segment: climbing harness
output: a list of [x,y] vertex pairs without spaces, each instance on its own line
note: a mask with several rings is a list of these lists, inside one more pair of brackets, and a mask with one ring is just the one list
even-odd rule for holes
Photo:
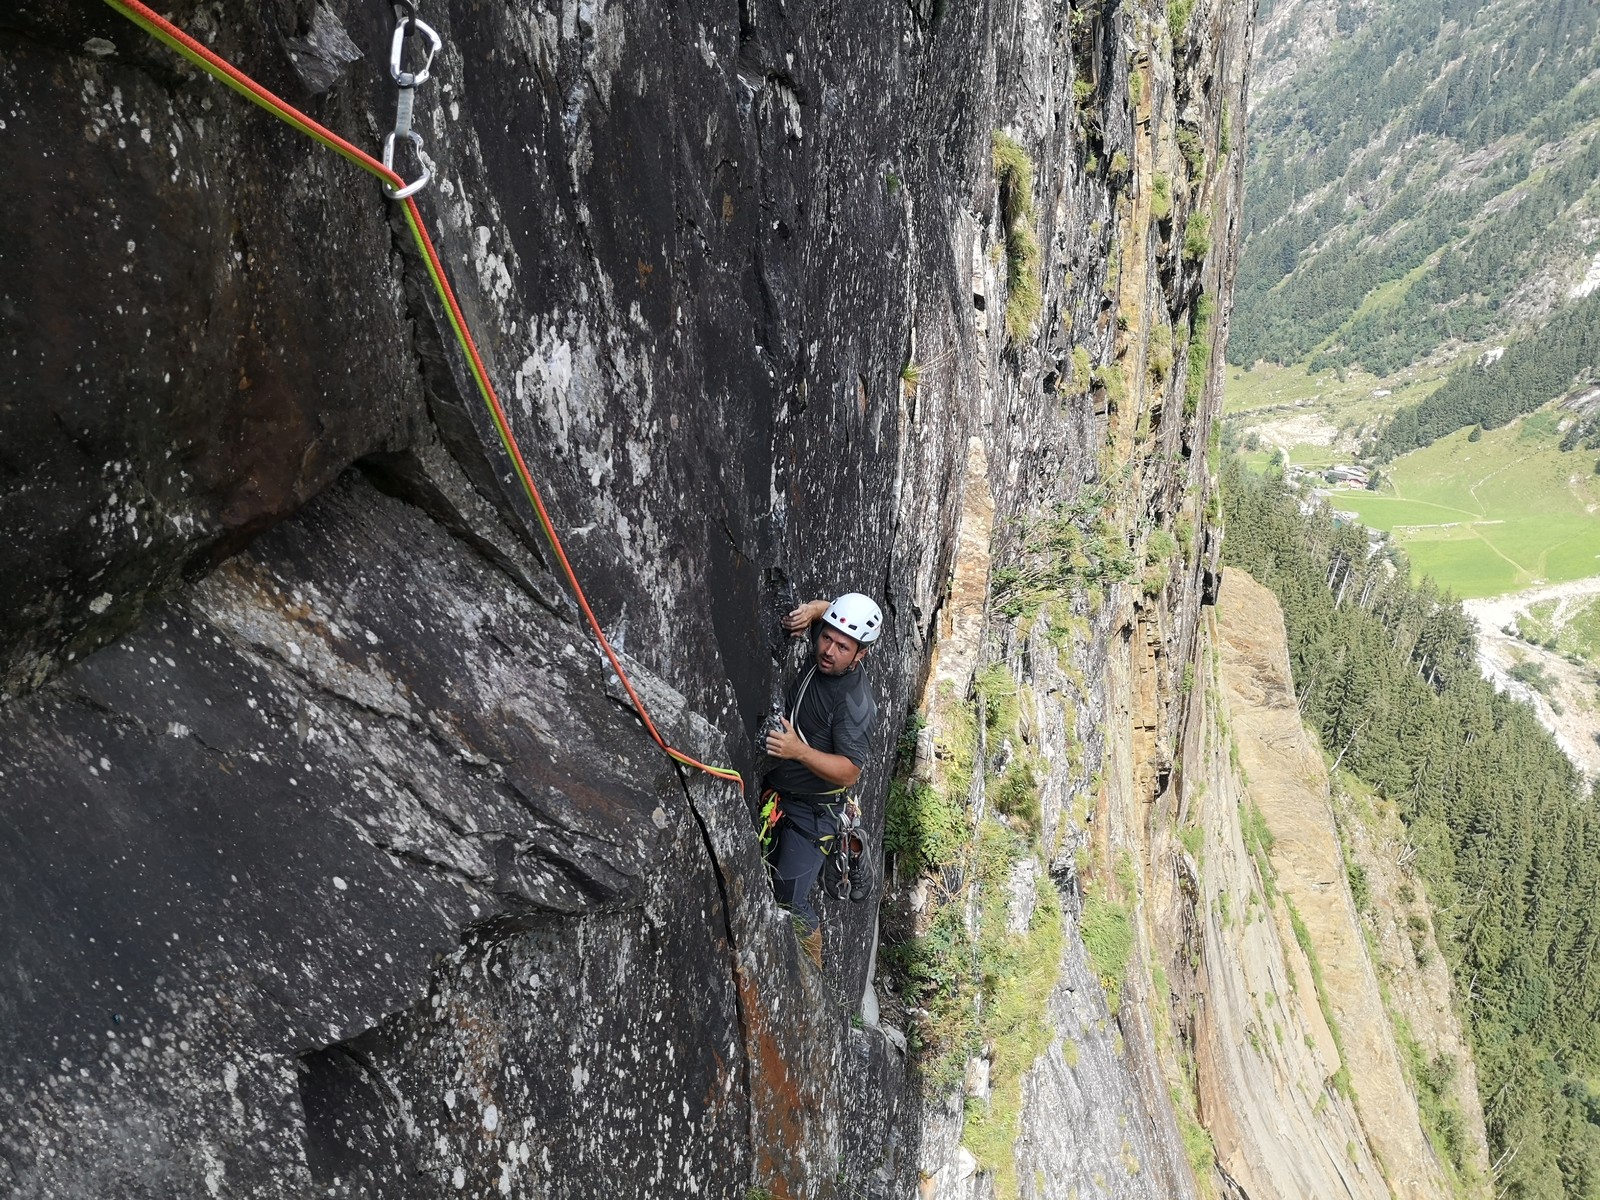
[[[836,812],[836,804],[825,804],[821,806],[834,821],[834,832],[821,834],[811,840],[829,865],[823,868],[827,890],[838,898],[861,902],[875,889],[876,877],[869,839],[861,824],[858,805],[852,800],[847,800]],[[782,797],[774,788],[763,791],[758,819],[759,837],[764,857],[773,850],[778,826],[785,817],[782,807]]]
[[[421,139],[410,126],[414,90],[428,79],[432,61],[441,44],[436,32],[416,18],[410,7],[397,8],[398,23],[391,49],[390,70],[400,90],[395,128],[387,137],[382,161],[337,135],[286,102],[138,0],[104,0],[111,7],[206,73],[305,135],[321,143],[384,182],[384,193],[402,204],[405,218],[451,327],[494,424],[499,439],[582,612],[652,740],[674,761],[743,787],[742,777],[731,768],[707,765],[671,747],[660,734],[596,618],[566,554],[516,440],[414,198],[432,176],[424,162],[419,179],[408,184],[392,167],[393,148],[401,140],[409,141],[420,156]],[[402,63],[405,44],[419,34],[430,44],[421,70],[408,73]]]

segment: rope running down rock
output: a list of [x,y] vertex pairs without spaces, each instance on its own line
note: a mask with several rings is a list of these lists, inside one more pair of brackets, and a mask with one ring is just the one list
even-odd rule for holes
[[[407,223],[508,457],[591,630],[652,739],[672,760],[743,787],[742,776],[730,768],[707,765],[669,745],[658,731],[593,612],[557,534],[489,377],[413,196],[408,193],[397,201],[403,204]],[[138,0],[105,0],[108,5],[205,72],[307,136],[319,142],[388,184],[386,191],[400,192],[409,186],[395,171],[284,101]]]

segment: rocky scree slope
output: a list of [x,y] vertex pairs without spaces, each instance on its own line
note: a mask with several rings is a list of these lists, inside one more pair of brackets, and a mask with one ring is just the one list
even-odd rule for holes
[[[743,800],[727,785],[678,772],[648,743],[577,621],[498,453],[401,229],[364,176],[189,69],[106,9],[76,0],[26,0],[0,17],[3,191],[0,512],[5,517],[0,788],[5,799],[0,1178],[15,1196],[401,1194],[900,1195],[938,1172],[903,1060],[880,1030],[849,1020],[867,984],[873,906],[829,905],[826,973],[812,973],[765,889]],[[826,5],[610,4],[427,8],[445,43],[418,111],[435,177],[423,204],[568,552],[666,736],[694,755],[755,770],[750,735],[790,664],[773,622],[788,597],[860,587],[884,598],[888,628],[872,663],[882,759],[922,684],[968,485],[989,487],[1003,529],[1102,483],[1106,518],[1149,576],[1110,587],[1076,655],[1088,669],[1087,731],[1136,612],[1155,637],[1164,696],[1192,645],[1207,562],[1205,458],[1239,215],[1238,155],[1248,12],[1197,4],[1180,31],[1139,6],[1014,3],[849,9]],[[243,9],[180,1],[173,19],[325,123],[373,146],[392,122],[387,13],[370,6],[273,0]],[[1010,253],[992,148],[1004,127],[1030,158],[1037,258]],[[1168,703],[1149,708],[1144,776],[1164,779],[1182,716]],[[999,317],[1034,270],[1040,308],[1006,330]],[[1026,1179],[1065,1196],[1072,1170],[1046,1157]],[[870,820],[881,823],[885,770],[863,785]],[[1088,1139],[1085,1171],[1119,1154]],[[1029,1127],[1069,1130],[1047,1104]],[[973,437],[991,465],[969,481]]]

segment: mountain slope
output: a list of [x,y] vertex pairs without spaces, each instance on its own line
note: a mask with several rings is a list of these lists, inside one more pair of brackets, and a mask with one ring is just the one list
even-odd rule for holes
[[[1229,1172],[1255,1196],[1348,1194],[1417,1197],[1449,1194],[1442,1166],[1429,1146],[1362,933],[1358,905],[1347,883],[1321,747],[1300,721],[1280,606],[1272,594],[1241,571],[1229,571],[1225,580],[1212,633],[1217,651],[1206,697],[1211,722],[1202,777],[1211,785],[1196,795],[1192,817],[1205,833],[1202,885],[1209,900],[1205,966],[1211,988],[1234,994],[1235,1004],[1207,1004],[1200,1026],[1213,1034],[1201,1059],[1202,1083],[1218,1101],[1246,1116],[1232,1138],[1218,1138]],[[1244,1103],[1265,1079],[1292,1080],[1274,1106],[1258,1111]],[[1278,1139],[1263,1131],[1292,1118],[1303,1128],[1295,1138]],[[1306,1186],[1306,1172],[1334,1172],[1341,1186]]]
[[1291,2],[1265,6],[1251,108],[1245,243],[1229,357],[1235,363],[1309,361],[1313,370],[1356,365],[1383,377],[1424,359],[1448,360],[1474,344],[1510,340],[1595,288],[1600,232],[1600,65],[1597,60],[1600,8],[1573,0],[1385,0],[1379,4]]

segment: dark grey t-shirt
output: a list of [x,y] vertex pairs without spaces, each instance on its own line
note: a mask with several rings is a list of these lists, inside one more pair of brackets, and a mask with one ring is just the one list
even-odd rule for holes
[[[792,684],[786,700],[785,715],[793,714],[796,695],[809,674],[810,679],[797,714],[790,718],[813,748],[823,753],[843,755],[860,768],[866,767],[869,736],[878,710],[862,666],[841,676],[825,675],[812,664]],[[788,796],[820,795],[838,789],[794,760],[780,760],[763,782]]]

